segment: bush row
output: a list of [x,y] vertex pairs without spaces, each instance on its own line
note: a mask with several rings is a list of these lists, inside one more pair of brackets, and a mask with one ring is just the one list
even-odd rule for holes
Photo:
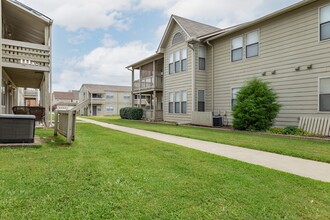
[[126,107],[121,109],[120,110],[120,116],[122,119],[137,120],[141,120],[143,116],[143,109],[134,107]]
[[277,134],[289,135],[304,136],[320,136],[318,135],[307,132],[302,129],[300,129],[296,127],[292,126],[289,126],[285,128],[271,128],[267,131],[270,133]]

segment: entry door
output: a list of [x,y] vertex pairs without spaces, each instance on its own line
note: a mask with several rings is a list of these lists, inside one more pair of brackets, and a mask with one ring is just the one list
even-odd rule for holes
[[92,113],[93,116],[97,116],[97,106],[93,106]]

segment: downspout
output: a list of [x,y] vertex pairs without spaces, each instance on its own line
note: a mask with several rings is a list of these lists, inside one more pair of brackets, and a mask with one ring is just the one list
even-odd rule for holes
[[212,81],[211,88],[211,107],[213,113],[214,111],[214,46],[208,41],[205,42],[212,48],[212,52],[211,67],[212,65],[211,76]]
[[192,62],[192,112],[196,111],[195,110],[195,50],[193,46],[188,42],[187,46],[193,51]]

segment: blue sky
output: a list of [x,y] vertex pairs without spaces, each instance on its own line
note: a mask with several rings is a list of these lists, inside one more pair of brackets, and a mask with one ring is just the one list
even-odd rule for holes
[[45,14],[54,20],[53,33],[53,91],[62,91],[79,89],[82,83],[91,83],[121,85],[130,85],[130,72],[124,68],[130,64],[153,54],[156,50],[171,14],[175,14],[184,17],[204,23],[222,28],[252,20],[274,11],[295,3],[300,0],[176,0],[68,0],[47,1],[43,0],[20,0],[25,4]]

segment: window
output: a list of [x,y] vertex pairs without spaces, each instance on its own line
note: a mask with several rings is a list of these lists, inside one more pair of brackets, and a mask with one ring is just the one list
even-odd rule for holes
[[171,54],[169,56],[169,74],[173,74],[174,72],[174,56],[175,55]]
[[323,7],[320,10],[320,39],[321,41],[330,39],[330,5]]
[[181,99],[181,113],[186,114],[187,112],[187,93],[186,91],[182,91],[181,96],[182,96]]
[[178,44],[179,43],[184,42],[184,36],[179,32],[175,34],[172,40],[172,45]]
[[205,93],[204,95],[205,91],[203,90],[198,90],[198,111],[200,112],[204,112],[205,110]]
[[114,94],[112,93],[107,93],[106,95],[106,99],[113,99],[114,98]]
[[180,113],[180,94],[181,93],[177,92],[175,94],[175,113]]
[[126,99],[130,99],[130,95],[127,94],[123,96],[125,100]]
[[205,70],[205,62],[206,54],[206,50],[204,46],[199,46],[199,70]]
[[258,31],[257,31],[247,34],[246,44],[246,58],[254,57],[259,55],[259,35]]
[[240,60],[242,60],[243,56],[243,37],[238,37],[234,39],[232,39],[232,43],[231,48],[232,48],[231,52],[231,56],[232,62]]
[[173,113],[173,107],[174,97],[174,93],[169,93],[169,113]]
[[106,111],[109,112],[114,112],[114,107],[110,106],[106,106]]
[[320,79],[319,86],[320,84],[319,93],[319,111],[326,111],[326,112],[330,111],[330,77],[328,78],[324,78]]
[[181,71],[186,71],[187,69],[187,49],[182,49],[181,52]]
[[181,72],[180,71],[180,51],[176,51],[175,54],[175,73]]
[[233,111],[233,109],[237,102],[237,93],[239,92],[240,88],[232,88],[232,89],[231,93],[232,91],[231,98],[231,108]]

